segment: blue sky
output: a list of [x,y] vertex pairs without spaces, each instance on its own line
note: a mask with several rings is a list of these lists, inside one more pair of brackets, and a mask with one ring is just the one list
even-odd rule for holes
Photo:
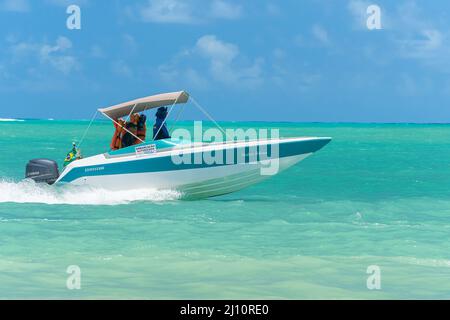
[[[0,118],[90,118],[96,108],[155,93],[186,90],[219,120],[309,121],[356,122],[450,122],[450,73],[450,2],[442,0],[427,1],[303,0],[266,1],[198,0],[130,0],[126,1],[86,0],[0,0]],[[66,26],[66,7],[75,3],[81,7],[81,30],[69,30]],[[381,7],[382,30],[368,30],[366,9],[371,3]],[[183,117],[192,119],[198,115],[189,109]]]

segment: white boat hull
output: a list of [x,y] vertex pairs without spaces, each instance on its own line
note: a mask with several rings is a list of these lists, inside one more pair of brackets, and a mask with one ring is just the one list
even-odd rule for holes
[[[179,190],[186,198],[203,198],[217,196],[237,191],[272,177],[268,175],[261,175],[261,164],[236,164],[234,165],[220,166],[207,168],[145,173],[105,175],[84,177],[75,180],[70,184],[77,185],[87,185],[104,189],[113,190],[153,189],[162,189]],[[306,158],[309,154],[304,154],[280,159],[279,168],[280,172],[292,166]]]
[[[299,138],[276,141],[280,144],[280,156],[275,158],[277,165],[274,174],[268,174],[264,170],[268,164],[263,161],[252,161],[241,163],[214,165],[173,165],[169,151],[164,151],[143,157],[139,157],[134,154],[128,154],[112,157],[105,154],[83,159],[72,163],[63,173],[57,183],[68,183],[76,185],[88,185],[94,187],[111,190],[155,189],[162,190],[178,190],[187,198],[206,198],[231,193],[262,181],[298,163],[329,142],[329,138]],[[225,152],[228,148],[236,150],[249,147],[253,144],[258,147],[258,156],[260,156],[263,145],[267,145],[268,141],[261,142],[245,142],[241,143],[208,146],[199,153],[204,154],[208,148],[220,152]],[[189,149],[192,154],[198,153],[199,145]],[[134,170],[139,172],[129,172]]]

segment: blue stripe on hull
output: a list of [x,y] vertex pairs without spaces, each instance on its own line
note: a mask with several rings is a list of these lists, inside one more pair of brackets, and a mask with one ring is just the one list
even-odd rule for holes
[[[196,156],[203,160],[201,152],[191,154],[191,164],[182,164],[178,165],[173,162],[170,155],[164,157],[148,158],[140,160],[112,163],[99,164],[94,166],[90,166],[74,168],[63,177],[59,182],[64,183],[69,183],[79,178],[90,176],[96,176],[139,173],[145,173],[194,169],[227,165],[230,164],[207,164],[203,162],[200,164],[193,163]],[[328,143],[330,139],[325,138],[299,141],[286,141],[279,144],[279,158],[287,157],[316,152]],[[236,164],[238,155],[241,151],[236,151],[245,148],[246,159],[246,163],[250,162],[248,154],[250,147],[242,147],[233,150],[234,156],[234,164]],[[272,149],[270,144],[261,146],[263,150],[267,150],[267,160],[271,158]],[[220,150],[223,154],[224,163],[226,161],[226,154],[227,150]],[[208,151],[204,154],[211,154],[214,158],[214,151]]]

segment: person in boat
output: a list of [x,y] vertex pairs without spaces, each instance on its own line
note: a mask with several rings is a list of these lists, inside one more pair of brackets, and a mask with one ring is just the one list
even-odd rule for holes
[[111,147],[111,150],[118,150],[122,148],[122,140],[124,132],[125,132],[124,128],[126,124],[124,120],[120,119],[113,121],[115,129],[114,135],[112,139],[110,147]]
[[136,113],[131,116],[130,121],[126,123],[125,127],[126,129],[123,135],[122,140],[122,148],[128,147],[133,145],[135,144],[137,139],[136,139],[139,120],[140,118],[139,114]]
[[165,123],[165,119],[168,117],[167,107],[159,107],[156,113],[156,119],[155,123],[153,127],[153,138],[156,142],[156,140],[167,139],[171,138],[171,137]]
[[[122,148],[141,143],[146,140],[146,117],[144,114],[140,115],[136,113],[131,116],[130,122],[126,122],[121,119],[114,121],[115,131],[111,144],[111,150],[118,150]],[[136,139],[135,135],[136,136],[140,139]],[[129,133],[133,133],[133,135]]]
[[136,139],[135,145],[143,142],[146,140],[146,130],[147,132],[146,123],[146,116],[145,114],[141,114],[139,117],[139,120],[137,126],[137,137],[140,139]]

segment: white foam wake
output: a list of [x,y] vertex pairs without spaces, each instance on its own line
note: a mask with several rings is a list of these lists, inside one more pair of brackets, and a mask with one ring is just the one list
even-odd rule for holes
[[51,186],[44,184],[38,184],[30,180],[26,180],[19,182],[0,180],[0,203],[12,202],[13,203],[34,203],[53,204],[84,205],[117,205],[126,204],[137,201],[150,201],[155,202],[175,200],[182,196],[179,192],[171,190],[156,190],[142,189],[122,191],[113,191],[85,186]]
[[0,118],[0,122],[22,122],[26,120],[16,119],[4,118]]

